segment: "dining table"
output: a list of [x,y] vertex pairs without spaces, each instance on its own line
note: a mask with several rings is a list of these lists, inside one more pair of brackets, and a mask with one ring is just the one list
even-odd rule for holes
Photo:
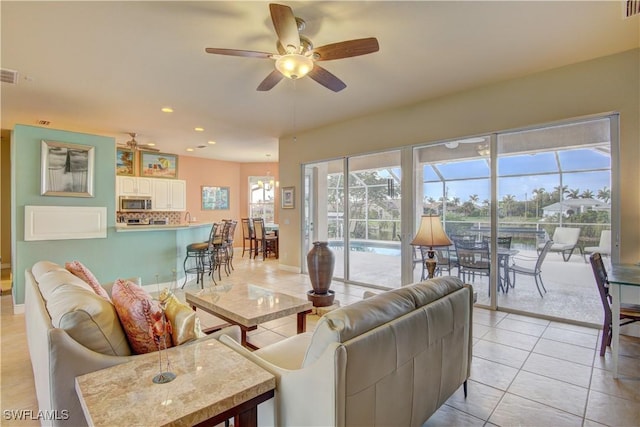
[[[638,288],[638,295],[640,295],[640,265],[636,264],[624,264],[612,263],[607,273],[608,279],[610,286],[609,292],[611,296],[612,326],[612,338],[611,342],[612,358],[612,374],[613,378],[618,378],[619,344],[620,322],[620,306],[623,295],[623,287],[634,287]],[[636,298],[640,304],[640,296],[636,296]]]

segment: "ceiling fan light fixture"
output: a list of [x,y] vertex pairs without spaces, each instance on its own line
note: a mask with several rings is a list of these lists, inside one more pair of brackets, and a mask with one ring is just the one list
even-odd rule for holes
[[275,65],[277,70],[289,79],[297,79],[306,76],[313,68],[314,64],[312,59],[304,55],[296,54],[287,54],[279,57],[276,61]]

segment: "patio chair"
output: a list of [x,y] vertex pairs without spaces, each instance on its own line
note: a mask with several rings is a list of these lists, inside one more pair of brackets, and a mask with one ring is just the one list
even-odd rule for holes
[[591,246],[583,248],[583,257],[586,263],[587,261],[586,256],[591,254],[598,253],[609,256],[611,255],[611,230],[603,230],[602,229],[598,246]]
[[[558,252],[562,253],[563,260],[566,262],[570,259],[573,252],[576,248],[582,253],[582,249],[577,245],[581,230],[580,228],[575,228],[557,227],[551,239],[554,242],[550,249],[551,252]],[[546,243],[538,244],[538,253],[541,252]]]
[[490,276],[490,263],[489,246],[487,242],[476,242],[471,240],[459,239],[454,240],[457,262],[458,260],[458,277],[462,276],[462,281],[468,276],[471,280],[475,280],[475,274]]
[[[609,283],[605,267],[600,253],[596,252],[590,256],[590,261],[603,306],[604,312],[604,318],[600,352],[601,357],[605,356],[606,347],[610,346],[612,337],[612,321],[611,298],[609,291]],[[619,321],[621,326],[638,321],[640,321],[640,305],[620,303],[620,316]]]
[[[542,272],[541,267],[544,260],[547,254],[554,245],[554,240],[550,240],[545,243],[536,260],[535,266],[531,268],[516,264],[509,266],[509,272],[513,272],[513,281],[512,279],[513,288],[515,288],[517,274],[534,277],[535,282],[540,296],[543,297],[543,294],[540,288],[542,287],[545,293],[547,292],[542,280],[541,273]],[[513,257],[519,259],[527,259],[524,257]]]

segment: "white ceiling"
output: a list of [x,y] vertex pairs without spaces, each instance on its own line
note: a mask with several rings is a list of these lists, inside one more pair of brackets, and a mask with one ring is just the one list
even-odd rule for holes
[[[259,92],[255,89],[273,68],[273,60],[205,54],[206,46],[274,52],[276,39],[266,2],[216,1],[38,2],[2,0],[1,7],[1,67],[19,71],[18,84],[1,83],[1,128],[10,130],[16,124],[36,125],[40,119],[52,122],[48,127],[116,137],[117,143],[129,140],[128,132],[138,132],[138,142],[155,142],[160,151],[240,162],[278,161],[278,137],[323,125],[472,88],[639,47],[640,43],[639,17],[623,19],[623,1],[532,1],[526,2],[496,1],[392,2],[386,1],[286,2],[308,24],[304,32],[316,46],[363,37],[377,36],[381,51],[364,56],[324,62],[322,66],[343,80],[348,88],[335,94],[307,77],[296,82],[285,79],[269,92]],[[188,153],[185,148],[205,145],[212,139],[217,144]],[[161,113],[160,108],[171,105],[175,113]],[[193,130],[197,125],[206,129],[201,134]]]

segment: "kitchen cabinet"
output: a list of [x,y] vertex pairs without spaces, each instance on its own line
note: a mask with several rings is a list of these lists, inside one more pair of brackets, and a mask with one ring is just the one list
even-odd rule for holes
[[153,197],[154,179],[150,178],[133,177],[123,176],[117,176],[116,178],[117,196],[144,196]]
[[182,180],[164,179],[154,179],[153,194],[152,198],[153,202],[153,210],[158,211],[182,211],[186,210],[186,181]]

